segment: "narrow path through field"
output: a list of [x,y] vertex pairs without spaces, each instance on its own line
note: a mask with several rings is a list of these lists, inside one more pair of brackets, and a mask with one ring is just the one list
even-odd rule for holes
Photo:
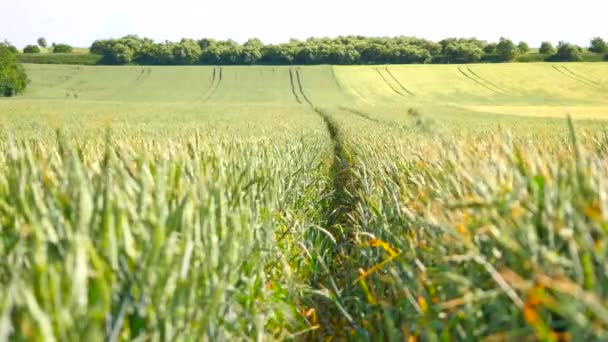
[[386,73],[398,84],[401,89],[407,93],[412,96],[415,96],[415,94],[406,88],[392,73],[389,69],[387,65],[385,68]]
[[[361,329],[357,325],[356,318],[350,315],[345,308],[346,297],[343,293],[344,289],[350,288],[352,280],[350,270],[355,269],[353,265],[346,265],[340,256],[348,255],[348,251],[352,249],[354,241],[351,236],[353,222],[353,218],[359,204],[358,190],[360,186],[358,179],[355,175],[351,157],[340,126],[328,112],[315,106],[304,90],[303,80],[298,69],[295,69],[296,93],[308,103],[313,111],[323,120],[333,145],[332,161],[329,174],[331,187],[326,191],[330,202],[325,209],[325,217],[322,226],[333,236],[332,243],[333,247],[323,251],[319,258],[325,260],[323,270],[326,274],[311,279],[311,287],[331,289],[333,297],[329,303],[326,297],[319,297],[310,298],[310,303],[315,309],[320,322],[321,328],[313,333],[314,338],[333,336],[341,336],[345,324],[350,326],[355,330]],[[364,115],[366,119],[376,122],[380,122]]]

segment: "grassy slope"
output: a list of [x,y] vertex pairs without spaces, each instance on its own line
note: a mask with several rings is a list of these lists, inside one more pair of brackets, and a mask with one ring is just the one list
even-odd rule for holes
[[[347,86],[347,92],[359,99],[362,107],[376,108],[379,103],[390,103],[387,107],[398,108],[403,105],[418,108],[432,115],[469,112],[473,113],[533,116],[564,117],[569,114],[576,118],[590,118],[601,119],[607,116],[608,99],[604,94],[607,87],[608,64],[562,64],[540,63],[535,64],[471,65],[444,65],[430,66],[422,65],[400,66],[389,66],[388,69],[397,82],[386,72],[384,67],[362,67],[358,70],[354,67],[336,67],[336,72]],[[388,83],[379,75],[378,68]],[[408,94],[401,86],[415,95]],[[395,115],[399,115],[399,109],[395,109]]]

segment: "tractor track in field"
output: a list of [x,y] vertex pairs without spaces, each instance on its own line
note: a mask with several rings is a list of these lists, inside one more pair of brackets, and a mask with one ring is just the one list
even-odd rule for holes
[[387,65],[385,68],[386,73],[398,84],[401,89],[407,93],[412,96],[416,96],[416,95],[405,87],[393,74],[389,69]]
[[[333,148],[331,157],[330,180],[327,191],[328,201],[324,210],[324,219],[323,225],[332,236],[333,247],[323,251],[319,257],[329,262],[323,267],[328,277],[312,278],[310,285],[314,288],[322,288],[331,289],[334,295],[333,302],[327,302],[326,297],[318,298],[314,295],[304,300],[315,309],[319,318],[320,328],[316,331],[311,331],[309,338],[315,340],[338,334],[345,324],[356,330],[360,329],[355,319],[345,310],[343,290],[349,288],[353,277],[345,270],[352,269],[352,265],[344,265],[344,261],[339,256],[352,250],[354,242],[351,228],[360,199],[359,192],[361,185],[355,174],[352,158],[349,152],[340,126],[331,115],[322,109],[315,106],[304,91],[302,77],[296,68],[295,72],[296,90],[311,108],[323,121],[329,134]],[[332,317],[343,316],[344,324],[333,322]]]
[[148,67],[146,68],[142,68],[142,69],[135,81],[138,82],[142,82],[146,80],[151,74],[152,72],[152,68]]
[[562,68],[566,70],[573,75],[574,75],[582,79],[590,82],[600,87],[604,88],[606,86],[600,82],[593,80],[582,75],[573,71],[573,70],[565,66],[562,66]]
[[382,73],[380,69],[378,68],[375,69],[375,70],[382,79],[394,92],[403,97],[405,97],[406,96],[402,93],[392,85]]
[[458,70],[463,76],[479,85],[496,94],[501,94],[501,92],[497,90],[492,88],[486,84],[472,76],[468,74],[460,67],[458,67]]
[[335,68],[334,66],[330,66],[332,77],[333,78],[336,85],[341,92],[345,92],[344,91],[342,84],[339,81],[337,75],[336,77]]
[[[327,224],[328,228],[332,229],[338,225],[345,225],[348,221],[348,214],[354,211],[356,207],[356,203],[352,201],[352,191],[347,190],[353,185],[351,166],[341,136],[340,128],[331,116],[320,108],[316,107],[306,94],[303,85],[302,78],[298,69],[293,67],[294,78],[296,87],[294,88],[311,108],[318,115],[322,118],[330,135],[333,146],[333,160],[331,169],[332,177],[333,190],[332,202],[329,207],[326,216]],[[373,118],[367,117],[368,120],[376,121]]]
[[314,108],[314,106],[304,91],[303,87],[299,70],[296,67],[295,72],[295,78],[297,85],[297,89],[299,93],[306,103],[308,103],[310,106]]
[[563,75],[581,83],[591,87],[604,88],[601,83],[595,81],[587,78],[576,73],[567,67],[565,66],[553,66],[554,69],[559,72]]
[[486,79],[480,76],[476,73],[469,67],[467,67],[467,69],[471,75],[472,75],[481,81],[485,83],[506,94],[511,94],[510,92],[505,89]]
[[302,102],[297,93],[296,88],[293,72],[293,69],[291,68],[287,71],[289,72],[290,84],[292,93],[296,101],[300,104],[302,104]]
[[343,106],[340,106],[339,109],[345,111],[362,118],[366,120],[372,121],[372,122],[383,125],[393,128],[400,128],[400,126],[394,122],[379,119],[375,118],[367,113],[351,108]]
[[553,69],[562,75],[568,78],[578,82],[584,85],[591,87],[596,87],[596,85],[587,81],[578,78],[568,73],[564,70],[556,66],[552,66]]
[[219,87],[223,79],[223,68],[221,67],[214,67],[212,75],[212,79],[210,85],[207,89],[197,100],[198,101],[206,102],[210,100],[211,98],[215,93]]
[[71,80],[79,73],[81,72],[82,68],[78,67],[71,69],[70,73],[64,76],[60,76],[60,80],[58,82],[54,83],[48,83],[49,86],[53,87],[62,85],[69,82]]

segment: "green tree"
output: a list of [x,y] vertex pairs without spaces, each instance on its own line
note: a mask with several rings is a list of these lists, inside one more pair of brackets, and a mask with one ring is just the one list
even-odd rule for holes
[[555,49],[551,43],[547,41],[543,42],[542,42],[540,47],[539,49],[539,53],[544,54],[551,54],[555,53]]
[[46,39],[43,37],[41,37],[37,39],[37,42],[38,46],[39,46],[43,48],[47,48],[48,45]]
[[70,45],[66,44],[54,44],[52,53],[70,53],[74,50],[73,49]]
[[466,42],[452,42],[446,46],[445,53],[450,63],[475,63],[480,61],[483,54],[482,48],[478,45],[474,43]]
[[496,52],[496,48],[497,44],[495,43],[490,43],[483,47],[483,49],[484,53],[489,54],[493,54]]
[[591,40],[590,48],[589,46],[589,51],[596,53],[608,53],[608,44],[600,37],[596,37]]
[[18,94],[24,90],[28,81],[27,76],[24,69],[18,61],[14,52],[5,44],[0,44],[0,96],[13,96]]
[[122,43],[116,43],[112,48],[110,52],[111,61],[115,64],[128,64],[132,62],[134,55],[133,50],[126,45]]
[[565,42],[561,41],[558,45],[556,54],[550,58],[554,61],[582,61],[581,53],[580,55],[581,50],[578,46]]
[[11,52],[15,54],[18,53],[18,49],[7,40],[5,39],[3,43],[0,43],[0,45],[4,46],[5,47]]
[[509,39],[505,38],[500,38],[500,40],[496,47],[496,51],[501,61],[511,61],[517,56],[518,50],[517,46]]
[[23,53],[40,53],[40,48],[36,45],[28,45],[23,49]]
[[201,56],[202,52],[201,48],[197,42],[191,39],[182,39],[179,44],[174,44],[172,49],[174,62],[183,65],[187,65],[196,64],[199,60]]
[[520,54],[526,54],[530,50],[529,46],[526,42],[522,41],[517,45],[518,50]]

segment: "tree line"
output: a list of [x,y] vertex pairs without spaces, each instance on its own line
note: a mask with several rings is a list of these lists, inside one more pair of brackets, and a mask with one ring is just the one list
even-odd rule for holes
[[[216,40],[207,38],[198,40],[184,38],[178,42],[155,42],[148,38],[141,38],[135,35],[130,35],[117,39],[96,40],[90,48],[91,53],[103,55],[102,64],[182,65],[240,65],[263,64],[340,64],[344,65],[367,64],[401,64],[507,62],[530,51],[528,44],[524,42],[515,43],[510,39],[502,38],[497,42],[489,42],[473,38],[447,38],[438,42],[412,37],[374,37],[352,36],[333,38],[310,38],[302,41],[294,39],[282,44],[265,44],[259,39],[250,39],[243,44],[230,40]],[[585,49],[566,42],[560,42],[555,48],[550,42],[543,42],[538,52],[546,56],[547,61],[580,61]],[[608,47],[605,41],[599,37],[592,40],[588,51],[603,54],[608,54]]]

